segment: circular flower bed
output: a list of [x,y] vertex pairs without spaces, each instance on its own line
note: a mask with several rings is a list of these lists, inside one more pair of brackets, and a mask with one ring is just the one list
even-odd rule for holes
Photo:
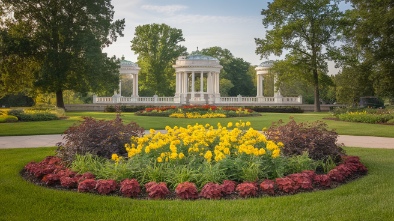
[[[171,128],[167,126],[165,134],[151,129],[149,134],[139,137],[132,137],[130,143],[125,145],[127,153],[122,156],[113,153],[111,160],[89,154],[83,155],[76,155],[74,161],[68,165],[60,158],[51,156],[38,163],[32,162],[26,165],[22,173],[24,177],[38,184],[59,188],[76,190],[80,192],[90,192],[106,195],[110,194],[121,195],[125,197],[159,199],[166,198],[193,199],[204,198],[209,199],[254,197],[283,195],[315,190],[333,188],[367,173],[367,170],[358,157],[343,155],[341,162],[337,165],[329,161],[318,161],[310,159],[307,152],[296,156],[282,156],[281,151],[284,143],[267,140],[263,133],[252,128],[249,122],[230,123],[225,127],[219,124],[216,129],[210,125],[190,125],[186,128],[178,127]],[[316,167],[324,169],[316,171]]]

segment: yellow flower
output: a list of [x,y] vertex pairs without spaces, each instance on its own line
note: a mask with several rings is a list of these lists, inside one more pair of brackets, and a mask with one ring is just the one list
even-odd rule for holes
[[182,153],[179,154],[179,159],[182,159],[186,156]]
[[157,157],[157,162],[162,163],[160,162],[164,162],[163,161],[162,157]]
[[246,126],[249,127],[251,126],[251,124],[248,120],[248,122],[246,122]]
[[228,122],[227,127],[230,128],[234,125],[233,124],[232,122]]
[[118,161],[119,160],[119,156],[116,154],[112,154],[111,159],[114,161]]
[[205,154],[204,157],[208,162],[211,162],[212,158],[212,152],[208,150]]

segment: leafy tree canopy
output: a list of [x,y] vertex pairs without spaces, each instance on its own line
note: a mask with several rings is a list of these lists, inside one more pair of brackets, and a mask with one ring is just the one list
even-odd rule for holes
[[327,52],[336,41],[336,33],[338,32],[339,20],[342,15],[337,6],[339,0],[290,0],[275,0],[271,3],[268,3],[267,9],[263,9],[261,13],[263,16],[263,25],[268,29],[264,39],[255,39],[257,46],[256,53],[261,55],[261,57],[267,57],[272,55],[280,56],[284,50],[288,51],[289,58],[293,59],[292,65],[302,65],[302,72],[307,72],[311,77],[314,88],[315,111],[320,111],[319,78],[319,72],[323,73],[327,73],[327,68],[326,59],[328,58]]
[[165,24],[147,24],[135,27],[135,35],[131,42],[131,48],[138,56],[138,64],[141,68],[139,76],[141,95],[151,95],[156,94],[160,96],[167,96],[174,93],[175,83],[174,84],[175,75],[175,71],[172,66],[178,57],[186,54],[186,47],[178,44],[186,39],[183,38],[182,30],[171,27]]
[[[390,0],[368,1],[370,0],[346,0],[353,5],[351,9],[346,11],[342,24],[343,32],[343,45],[336,55],[337,60],[344,69],[343,75],[345,74],[353,79],[362,79],[359,83],[364,87],[369,89],[369,95],[376,95],[388,97],[394,97],[394,22],[394,2]],[[359,89],[355,89],[352,93],[362,96],[366,93]],[[346,87],[345,84],[340,86]]]
[[222,95],[231,96],[243,95],[244,96],[255,96],[256,94],[255,84],[252,82],[255,78],[255,72],[249,68],[251,67],[250,63],[245,61],[241,58],[237,58],[233,56],[231,52],[227,49],[223,49],[220,47],[216,46],[200,50],[202,54],[214,57],[218,59],[223,67],[221,71],[220,78],[230,80],[231,85],[227,81],[223,81],[224,84],[227,84],[222,86],[229,91],[220,90]]
[[[108,58],[101,50],[117,39],[118,35],[123,36],[122,32],[124,28],[124,19],[113,21],[114,10],[110,0],[82,1],[73,1],[59,0],[55,1],[33,0],[4,0],[0,2],[1,13],[7,16],[2,17],[0,41],[1,53],[1,77],[14,83],[18,75],[24,75],[28,82],[34,77],[33,86],[45,92],[56,92],[57,107],[64,107],[63,96],[63,90],[72,90],[85,93],[89,91],[104,93],[116,87],[119,79],[118,70],[118,61],[114,58]],[[11,69],[15,62],[21,63],[21,67]],[[0,82],[7,87],[4,80]]]

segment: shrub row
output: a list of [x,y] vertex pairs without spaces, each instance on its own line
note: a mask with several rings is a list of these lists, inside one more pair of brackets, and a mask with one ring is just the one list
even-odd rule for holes
[[175,197],[181,199],[196,199],[200,198],[211,199],[215,199],[240,197],[244,198],[268,195],[272,196],[276,195],[293,194],[300,192],[311,191],[315,189],[326,189],[335,187],[350,180],[358,177],[367,173],[367,168],[361,163],[359,158],[354,156],[346,156],[342,158],[342,163],[330,171],[326,174],[317,174],[313,171],[309,170],[279,178],[272,180],[265,180],[259,183],[255,182],[245,182],[237,184],[236,182],[227,179],[220,184],[210,182],[204,185],[199,193],[195,184],[187,181],[177,185],[172,195],[165,182],[157,183],[153,181],[147,183],[142,187],[140,183],[135,179],[126,179],[118,183],[114,180],[105,180],[95,179],[95,175],[88,173],[78,174],[65,167],[61,159],[57,157],[49,156],[39,163],[33,162],[28,163],[24,168],[24,172],[28,175],[35,178],[37,182],[48,186],[61,187],[68,189],[76,189],[80,192],[84,192],[97,193],[102,195],[115,194],[127,197],[134,197],[156,199],[170,198]]
[[248,106],[244,108],[247,108],[257,112],[264,112],[281,113],[303,113],[304,111],[299,107],[275,107],[257,106]]
[[[264,112],[283,113],[303,113],[304,111],[299,107],[277,107],[257,106],[246,106],[245,108],[252,110],[256,112]],[[120,106],[119,109],[123,112],[136,112],[151,108],[160,108],[162,107],[146,106]],[[104,112],[116,112],[118,107],[110,105],[105,107]],[[163,111],[169,109],[164,107]],[[211,108],[213,106],[205,105]],[[217,107],[221,107],[219,106],[214,106]],[[161,115],[156,115],[159,116],[163,116]],[[175,108],[177,107],[172,107]]]
[[14,109],[8,112],[8,114],[16,117],[20,121],[45,121],[56,120],[60,119],[54,114],[50,113],[26,113],[22,110]]
[[149,106],[119,106],[114,106],[110,105],[105,107],[104,112],[117,112],[119,109],[122,112],[136,112],[142,110],[143,110]]

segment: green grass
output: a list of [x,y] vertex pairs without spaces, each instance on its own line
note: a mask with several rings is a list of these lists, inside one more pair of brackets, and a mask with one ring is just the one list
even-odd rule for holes
[[392,201],[394,194],[394,165],[392,161],[394,157],[394,150],[376,149],[346,148],[348,154],[360,156],[362,161],[369,168],[369,174],[362,178],[332,190],[320,191],[281,197],[234,200],[202,200],[192,201],[170,200],[137,200],[125,198],[104,196],[49,189],[32,184],[23,180],[18,173],[24,165],[33,160],[40,161],[46,156],[54,154],[54,148],[38,148],[34,149],[12,149],[0,150],[0,220],[238,220],[348,220],[394,220],[394,205]]
[[[369,136],[390,137],[394,137],[394,125],[389,125],[371,124],[346,122],[330,120],[325,120],[324,118],[332,117],[330,113],[322,113],[298,113],[294,114],[280,113],[262,113],[262,116],[256,117],[221,118],[207,119],[182,119],[162,117],[156,117],[136,116],[132,113],[122,113],[123,118],[125,123],[135,122],[145,129],[163,129],[167,126],[182,126],[184,127],[190,124],[204,124],[208,123],[215,126],[219,121],[222,125],[226,125],[230,121],[234,122],[241,120],[245,122],[250,121],[255,129],[261,130],[262,128],[270,126],[272,122],[278,121],[280,119],[288,121],[291,116],[298,122],[305,121],[313,122],[311,121],[321,120],[325,121],[332,130],[334,127],[339,134],[348,135],[360,135]],[[67,128],[80,121],[82,116],[90,116],[99,119],[112,119],[115,117],[115,113],[92,112],[69,112],[65,114],[70,118],[63,120],[32,122],[2,123],[0,125],[0,136],[28,135],[51,134],[62,134]]]

